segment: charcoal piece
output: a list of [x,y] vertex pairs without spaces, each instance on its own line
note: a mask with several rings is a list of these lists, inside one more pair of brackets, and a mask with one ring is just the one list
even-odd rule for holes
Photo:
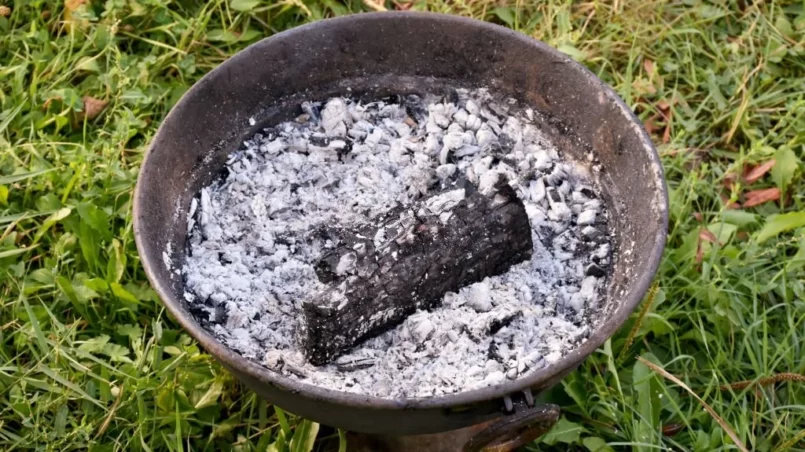
[[504,327],[512,323],[514,320],[522,315],[522,311],[517,311],[508,313],[498,318],[492,320],[489,325],[489,332],[494,335]]
[[428,112],[426,106],[423,105],[421,97],[414,94],[411,94],[406,97],[403,103],[407,114],[418,124],[422,124],[426,121]]
[[607,272],[602,268],[594,263],[588,266],[585,271],[585,276],[591,276],[601,278],[606,276]]
[[335,363],[338,370],[342,372],[350,372],[368,368],[374,366],[376,360],[369,358],[363,358],[365,359],[360,359],[343,363]]
[[487,358],[494,360],[503,364],[506,360],[500,353],[498,344],[494,341],[490,341],[487,353]]
[[580,191],[582,195],[590,199],[596,199],[597,197],[594,191],[591,189],[587,187],[583,187]]
[[[316,268],[323,282],[329,284],[328,288],[303,304],[304,321],[300,331],[306,357],[314,365],[324,365],[357,344],[398,324],[418,309],[429,309],[437,306],[445,293],[505,272],[513,265],[530,258],[532,250],[531,230],[525,208],[509,185],[502,180],[488,197],[477,191],[463,190],[463,198],[444,209],[445,196],[458,190],[456,186],[421,201],[406,209],[393,212],[380,221],[381,226],[368,230],[343,232],[336,248],[321,259]],[[356,245],[363,249],[363,256],[357,256]]]

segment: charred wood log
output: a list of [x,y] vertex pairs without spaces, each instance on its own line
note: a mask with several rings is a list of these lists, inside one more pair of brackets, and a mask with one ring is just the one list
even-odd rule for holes
[[313,365],[324,365],[357,344],[398,324],[418,309],[429,309],[438,305],[446,293],[505,272],[513,265],[530,258],[532,250],[531,227],[523,205],[506,181],[501,181],[490,194],[484,195],[470,186],[449,189],[392,213],[380,221],[380,226],[356,231],[337,231],[340,238],[338,246],[318,261],[316,271],[321,281],[329,284],[328,288],[303,304],[302,340],[307,358]]

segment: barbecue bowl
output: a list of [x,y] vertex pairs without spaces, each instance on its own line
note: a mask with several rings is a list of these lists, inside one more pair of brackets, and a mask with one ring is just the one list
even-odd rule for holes
[[[227,60],[196,83],[170,111],[153,139],[141,168],[134,197],[134,224],[136,243],[148,278],[171,315],[200,345],[247,386],[277,406],[322,423],[360,432],[402,435],[436,433],[474,425],[535,406],[532,398],[558,382],[617,331],[641,300],[656,273],[664,247],[667,225],[667,192],[658,155],[640,122],[611,89],[581,65],[547,45],[502,27],[460,17],[422,13],[368,13],[320,21],[280,33],[254,44]],[[564,154],[582,160],[591,155],[602,166],[597,178],[611,213],[610,226],[615,230],[613,268],[600,322],[587,341],[557,362],[516,380],[483,389],[430,398],[393,400],[323,389],[276,373],[228,349],[196,321],[184,302],[182,277],[175,269],[182,267],[187,231],[186,213],[192,198],[221,173],[228,155],[261,128],[298,116],[302,100],[322,100],[334,95],[377,97],[393,94],[440,92],[457,87],[481,87],[515,98],[543,114],[552,139]]]

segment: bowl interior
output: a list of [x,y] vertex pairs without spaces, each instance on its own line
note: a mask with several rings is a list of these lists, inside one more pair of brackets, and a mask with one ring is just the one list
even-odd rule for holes
[[495,26],[461,18],[426,14],[396,13],[392,14],[368,14],[324,21],[276,35],[249,47],[204,77],[181,99],[161,125],[141,169],[135,196],[135,229],[137,242],[148,277],[173,316],[207,349],[226,364],[265,384],[294,391],[306,391],[314,396],[344,404],[361,405],[378,401],[309,387],[247,362],[221,345],[197,324],[184,306],[182,280],[176,269],[182,266],[186,236],[186,214],[192,197],[220,174],[228,154],[261,128],[299,115],[302,100],[323,100],[333,95],[382,96],[389,94],[449,92],[454,87],[487,87],[494,93],[513,97],[545,115],[545,131],[550,134],[561,151],[581,161],[591,152],[602,166],[598,182],[608,200],[611,214],[610,226],[616,230],[614,269],[604,310],[606,318],[587,343],[551,367],[498,387],[445,397],[435,401],[407,401],[404,407],[448,406],[496,397],[527,387],[534,387],[570,371],[619,327],[641,299],[656,271],[665,238],[667,201],[661,168],[651,142],[631,112],[606,85],[565,55],[517,33]]

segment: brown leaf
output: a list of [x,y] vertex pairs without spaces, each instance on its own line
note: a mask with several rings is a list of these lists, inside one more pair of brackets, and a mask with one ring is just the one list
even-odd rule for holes
[[693,216],[698,222],[702,222],[703,220],[703,215],[699,212],[695,212],[694,211]]
[[57,100],[61,100],[61,97],[57,96],[55,97],[53,97],[46,99],[47,100],[43,103],[42,108],[43,110],[47,110],[47,109],[53,101]]
[[662,139],[662,144],[667,144],[670,140],[671,129],[672,119],[672,111],[668,110],[666,121],[666,124]]
[[670,105],[665,99],[661,99],[663,100],[658,101],[656,105],[662,111],[667,111],[670,109]]
[[720,199],[727,209],[737,209],[742,208],[740,204],[736,202],[730,202],[730,200],[727,196],[722,193],[723,194],[719,194]]
[[63,20],[67,31],[71,31],[73,27],[83,28],[88,25],[88,21],[81,19],[77,19],[73,17],[75,12],[84,5],[91,2],[88,0],[65,0],[64,5]]
[[654,122],[655,118],[655,116],[644,121],[644,127],[648,133],[653,135],[655,132],[659,130],[659,126]]
[[79,113],[79,120],[83,120],[85,118],[90,121],[96,118],[105,108],[109,102],[101,100],[88,96],[83,96],[82,100],[84,104],[84,110]]
[[718,243],[718,240],[716,236],[710,231],[707,229],[703,228],[699,230],[698,238],[701,240],[713,243]]
[[663,425],[661,430],[663,436],[670,437],[674,436],[683,430],[685,426],[683,424],[673,423],[671,424]]
[[408,10],[413,6],[413,2],[412,1],[406,2],[405,1],[401,2],[395,0],[393,3],[395,5],[395,9],[403,11],[407,11]]
[[11,10],[8,6],[2,5],[0,5],[0,17],[7,17],[11,14]]
[[643,66],[646,72],[649,76],[653,75],[655,65],[653,61],[649,59],[644,59],[643,62]]
[[745,194],[745,198],[744,207],[751,207],[771,201],[779,200],[781,194],[779,188],[775,187],[773,188],[763,189],[750,191]]
[[744,179],[746,183],[751,184],[755,182],[765,175],[765,174],[775,166],[776,160],[772,159],[762,164],[747,169],[744,174]]
[[695,257],[695,261],[698,265],[702,262],[703,258],[703,246],[702,248],[700,241],[697,246],[697,249]]

